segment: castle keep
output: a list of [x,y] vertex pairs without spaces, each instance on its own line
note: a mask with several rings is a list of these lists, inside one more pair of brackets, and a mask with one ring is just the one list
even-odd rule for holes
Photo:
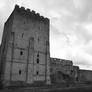
[[49,42],[49,19],[39,15],[38,13],[35,13],[35,11],[31,11],[28,9],[24,10],[26,9],[24,7],[20,7],[17,5],[16,5],[14,10],[6,22],[4,27],[3,38],[2,38],[0,62],[0,76],[3,83],[8,84],[9,84],[14,81],[22,81],[22,82],[31,84],[37,82],[43,82],[47,84],[50,84],[50,80],[49,63],[50,59]]
[[1,45],[0,48],[0,87],[7,86],[22,86],[24,87],[29,85],[29,87],[34,86],[40,86],[40,87],[44,86],[48,87],[47,86],[43,84],[49,84],[54,87],[55,84],[55,88],[58,83],[61,87],[62,85],[60,84],[65,84],[66,87],[68,83],[71,87],[71,84],[72,82],[74,87],[75,86],[74,84],[81,85],[81,83],[92,83],[92,71],[78,69],[80,68],[78,66],[74,66],[72,61],[70,60],[55,58],[50,57],[50,48],[49,39],[50,23],[49,19],[42,16],[34,11],[32,11],[29,9],[25,9],[24,7],[20,7],[17,5],[16,4],[15,8],[9,17],[4,26],[4,28]]

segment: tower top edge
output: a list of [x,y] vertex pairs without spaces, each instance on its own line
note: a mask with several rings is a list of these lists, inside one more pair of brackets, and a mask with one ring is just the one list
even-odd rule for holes
[[31,10],[29,8],[25,9],[25,7],[21,6],[20,8],[20,6],[16,4],[15,6],[15,10],[21,12],[26,16],[26,15],[30,16],[34,16],[32,17],[39,19],[40,21],[49,22],[49,18],[41,16],[40,13],[35,12],[37,11]]

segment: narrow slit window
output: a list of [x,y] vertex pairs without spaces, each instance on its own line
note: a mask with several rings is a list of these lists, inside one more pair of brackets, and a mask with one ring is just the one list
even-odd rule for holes
[[37,63],[39,63],[39,59],[37,57]]
[[38,75],[39,73],[37,70],[36,74]]
[[20,55],[23,55],[23,51],[20,51]]
[[37,57],[39,57],[39,53],[38,52]]
[[19,70],[19,75],[21,75],[21,70]]

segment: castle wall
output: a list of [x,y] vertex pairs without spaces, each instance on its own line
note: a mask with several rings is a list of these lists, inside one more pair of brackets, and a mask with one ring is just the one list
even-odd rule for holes
[[77,66],[73,66],[72,76],[74,77],[74,81],[80,81],[79,78],[79,67]]
[[51,79],[52,83],[59,83],[66,82],[72,78],[72,73],[71,73],[73,70],[73,65],[72,61],[68,60],[60,59],[54,58],[50,58],[50,70],[51,74],[50,72],[51,76]]
[[53,73],[57,71],[61,71],[66,74],[70,74],[71,76],[71,70],[73,70],[73,65],[72,61],[68,60],[61,59],[51,58],[50,61],[51,61],[50,64],[53,71],[52,70]]
[[[10,63],[6,62],[6,59],[8,62],[7,56],[6,58],[7,54],[6,56],[7,52],[7,49],[9,49],[8,46],[9,45],[8,42],[10,37],[10,33],[12,29],[13,17],[14,17],[12,13],[6,22],[4,26],[4,29],[2,39],[1,45],[0,56],[0,79],[1,81],[5,79],[7,80],[11,77],[9,76],[10,74],[9,70],[10,72]],[[7,71],[6,69],[7,66]],[[10,19],[10,17],[11,17],[11,18]],[[10,55],[10,52],[9,53]],[[4,72],[5,72],[5,73],[4,74]],[[6,77],[6,75],[7,75],[7,76]]]
[[90,70],[84,70],[80,69],[79,72],[80,76],[79,77],[80,81],[85,82],[92,82],[92,71]]

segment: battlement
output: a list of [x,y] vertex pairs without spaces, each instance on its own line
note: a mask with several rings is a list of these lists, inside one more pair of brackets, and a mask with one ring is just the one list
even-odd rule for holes
[[72,65],[73,65],[73,62],[70,60],[62,59],[54,58],[50,58],[50,62],[53,63],[60,64],[64,64],[67,65],[65,64]]
[[20,13],[24,16],[31,17],[29,18],[35,19],[41,21],[45,22],[43,23],[48,23],[49,21],[49,19],[40,15],[41,14],[37,13],[33,10],[32,11],[29,9],[25,9],[24,7],[20,7],[17,5],[15,5],[15,11],[19,12]]

